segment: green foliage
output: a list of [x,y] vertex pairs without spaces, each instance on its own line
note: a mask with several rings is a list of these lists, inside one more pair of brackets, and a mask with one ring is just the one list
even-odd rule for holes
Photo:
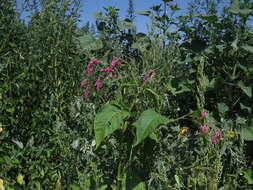
[[[127,18],[120,19],[118,7],[106,7],[103,11],[95,14],[96,26],[88,23],[82,27],[77,26],[79,15],[79,0],[52,0],[24,1],[30,19],[24,23],[15,7],[15,0],[6,0],[0,2],[0,135],[0,188],[11,189],[60,189],[125,190],[206,189],[252,189],[252,144],[253,140],[252,117],[252,91],[253,71],[252,28],[250,21],[252,14],[252,3],[247,0],[233,0],[228,6],[217,0],[192,0],[187,11],[181,11],[175,1],[162,0],[148,10],[137,11],[137,13],[151,18],[148,34],[136,33],[132,1],[129,1],[129,9]],[[87,76],[86,65],[95,58],[103,62],[94,66],[93,75]],[[108,75],[99,71],[102,68],[113,68],[107,64],[116,59],[121,60]],[[83,98],[83,89],[79,84],[84,78],[89,84],[89,97]],[[100,90],[95,90],[94,85],[99,76],[104,81]],[[207,127],[207,131],[203,133],[203,127]]]
[[152,134],[156,127],[157,127],[162,124],[166,124],[168,121],[168,119],[155,112],[154,110],[147,110],[142,113],[137,121],[133,123],[134,124],[132,125],[136,127],[136,139],[133,145],[133,146],[137,146],[140,143],[146,138],[150,135]]
[[129,115],[129,112],[122,110],[112,105],[108,104],[104,106],[100,113],[97,114],[94,123],[94,128],[96,143],[96,147],[98,147],[101,143],[105,137],[111,134],[116,130],[118,129],[122,129],[124,126],[123,120]]

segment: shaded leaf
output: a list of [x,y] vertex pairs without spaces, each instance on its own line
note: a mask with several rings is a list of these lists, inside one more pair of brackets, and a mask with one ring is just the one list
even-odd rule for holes
[[229,110],[228,106],[224,103],[218,103],[218,109],[221,114],[223,114]]
[[252,97],[252,88],[248,86],[244,86],[246,85],[241,81],[240,82],[239,80],[238,85],[240,88],[247,96]]
[[253,53],[253,47],[248,45],[243,45],[242,47],[243,49],[252,53]]
[[249,141],[253,141],[253,121],[251,125],[251,126],[244,125],[241,132],[241,135],[243,139]]

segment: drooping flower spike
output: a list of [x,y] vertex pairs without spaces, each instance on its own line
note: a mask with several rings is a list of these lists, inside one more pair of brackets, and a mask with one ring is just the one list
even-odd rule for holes
[[97,80],[98,81],[96,81],[94,86],[95,86],[97,91],[99,91],[101,88],[103,84],[102,82],[102,78],[100,75]]
[[106,77],[107,76],[111,75],[109,74],[115,71],[113,68],[108,68],[104,69],[100,69],[99,71],[101,72],[105,72],[106,73]]
[[81,83],[81,86],[84,87],[87,81],[85,78]]
[[92,60],[88,63],[93,64],[99,64],[103,63],[99,60],[95,59]]

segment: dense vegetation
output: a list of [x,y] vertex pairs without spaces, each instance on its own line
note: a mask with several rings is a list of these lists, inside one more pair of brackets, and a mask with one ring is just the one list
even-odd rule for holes
[[[26,0],[23,7],[31,16],[24,21],[15,7],[15,0],[1,0],[0,6],[0,190],[28,189],[119,190],[159,190],[182,189],[230,190],[238,189],[249,190],[253,188],[253,153],[252,149],[253,135],[252,85],[253,79],[253,32],[252,28],[253,2],[249,0],[231,0],[231,2],[220,0],[189,0],[189,8],[182,13],[174,0],[162,0],[148,10],[134,11],[134,1],[129,0],[129,8],[126,18],[120,20],[118,8],[108,7],[101,12],[95,13],[96,23],[78,27],[81,7],[79,0]],[[148,34],[138,33],[134,24],[136,14],[150,17]]]

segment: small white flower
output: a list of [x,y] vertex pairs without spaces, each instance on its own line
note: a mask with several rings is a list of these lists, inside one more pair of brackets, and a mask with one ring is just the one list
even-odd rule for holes
[[95,140],[92,140],[91,146],[94,147],[96,144]]

